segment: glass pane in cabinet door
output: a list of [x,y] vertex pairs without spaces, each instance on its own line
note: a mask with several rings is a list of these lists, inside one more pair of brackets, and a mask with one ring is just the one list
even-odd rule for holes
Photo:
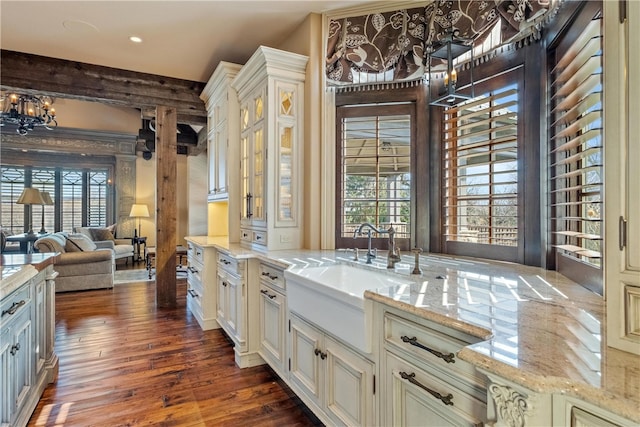
[[241,126],[241,130],[244,130],[248,128],[249,124],[249,113],[248,108],[245,106],[241,108],[240,113]]
[[280,134],[280,146],[279,197],[279,205],[278,207],[280,220],[288,220],[293,218],[292,207],[293,198],[292,193],[292,149],[293,127],[282,127]]
[[250,162],[248,144],[248,139],[246,136],[241,138],[241,187],[242,191],[241,195],[242,203],[242,208],[241,214],[243,218],[249,217],[248,212],[248,203],[247,196],[250,191],[249,160]]
[[264,140],[263,129],[257,129],[254,134],[254,149],[253,154],[254,158],[253,163],[253,213],[255,219],[264,219],[263,193],[264,183]]
[[280,114],[289,116],[293,115],[292,110],[293,112],[293,104],[294,106],[293,97],[293,91],[289,91],[281,90],[280,93]]
[[255,99],[255,121],[257,121],[263,118],[263,101],[262,97],[259,97]]

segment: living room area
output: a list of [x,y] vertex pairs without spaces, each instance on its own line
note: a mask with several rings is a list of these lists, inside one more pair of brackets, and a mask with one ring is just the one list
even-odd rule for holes
[[[3,254],[39,252],[61,252],[59,265],[62,269],[67,262],[76,277],[69,291],[91,287],[112,287],[115,273],[133,268],[146,269],[145,257],[147,248],[154,248],[156,243],[155,223],[156,198],[156,156],[138,134],[142,125],[140,112],[134,109],[65,99],[55,99],[57,126],[54,132],[38,127],[27,135],[3,133],[2,141],[0,223]],[[187,154],[177,156],[176,202],[178,207],[176,220],[177,246],[183,246],[188,227],[205,227],[200,231],[206,233],[206,215],[198,215],[188,208],[191,203],[206,212],[206,186],[202,185],[202,194],[194,197],[198,184],[187,189],[189,172],[206,174],[206,152],[201,154],[192,149]],[[77,279],[89,271],[94,277],[91,281]],[[106,247],[113,252],[113,260],[101,253]],[[67,290],[62,283],[58,278],[58,290]]]

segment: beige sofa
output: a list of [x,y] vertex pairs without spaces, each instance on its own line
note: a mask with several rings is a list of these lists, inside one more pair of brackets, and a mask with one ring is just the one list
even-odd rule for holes
[[100,247],[82,235],[59,232],[42,237],[34,242],[34,248],[39,252],[55,252],[59,253],[54,263],[54,268],[59,274],[55,280],[56,286],[56,292],[60,292],[108,288],[112,288],[113,286],[115,264],[114,251],[104,244],[108,247]]

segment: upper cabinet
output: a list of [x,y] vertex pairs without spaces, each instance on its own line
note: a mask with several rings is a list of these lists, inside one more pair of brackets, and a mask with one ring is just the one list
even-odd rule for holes
[[236,91],[230,87],[231,82],[241,68],[241,65],[225,62],[220,62],[201,94],[201,98],[205,101],[208,114],[207,132],[208,140],[208,201],[228,200],[230,188],[233,184],[234,175],[229,173],[228,165],[237,164],[237,154],[239,135],[238,101]]
[[640,121],[637,116],[640,109],[640,39],[635,32],[640,26],[640,2],[603,2],[605,25],[604,73],[605,77],[605,183],[606,252],[605,285],[607,305],[607,345],[640,355],[640,197]]
[[238,73],[231,86],[237,90],[240,108],[239,119],[240,138],[239,147],[240,167],[239,182],[241,228],[240,233],[241,244],[259,249],[293,249],[302,247],[302,200],[303,178],[300,173],[303,156],[304,94],[305,71],[308,57],[271,48],[260,46]]

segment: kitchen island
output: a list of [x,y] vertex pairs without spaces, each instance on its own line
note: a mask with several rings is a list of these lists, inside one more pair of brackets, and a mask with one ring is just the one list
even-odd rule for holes
[[55,278],[57,274],[53,268],[56,254],[17,254],[1,256],[0,303],[1,316],[0,321],[0,425],[22,426],[26,425],[44,390],[48,384],[56,380],[58,372],[58,358],[54,351],[55,299]]

